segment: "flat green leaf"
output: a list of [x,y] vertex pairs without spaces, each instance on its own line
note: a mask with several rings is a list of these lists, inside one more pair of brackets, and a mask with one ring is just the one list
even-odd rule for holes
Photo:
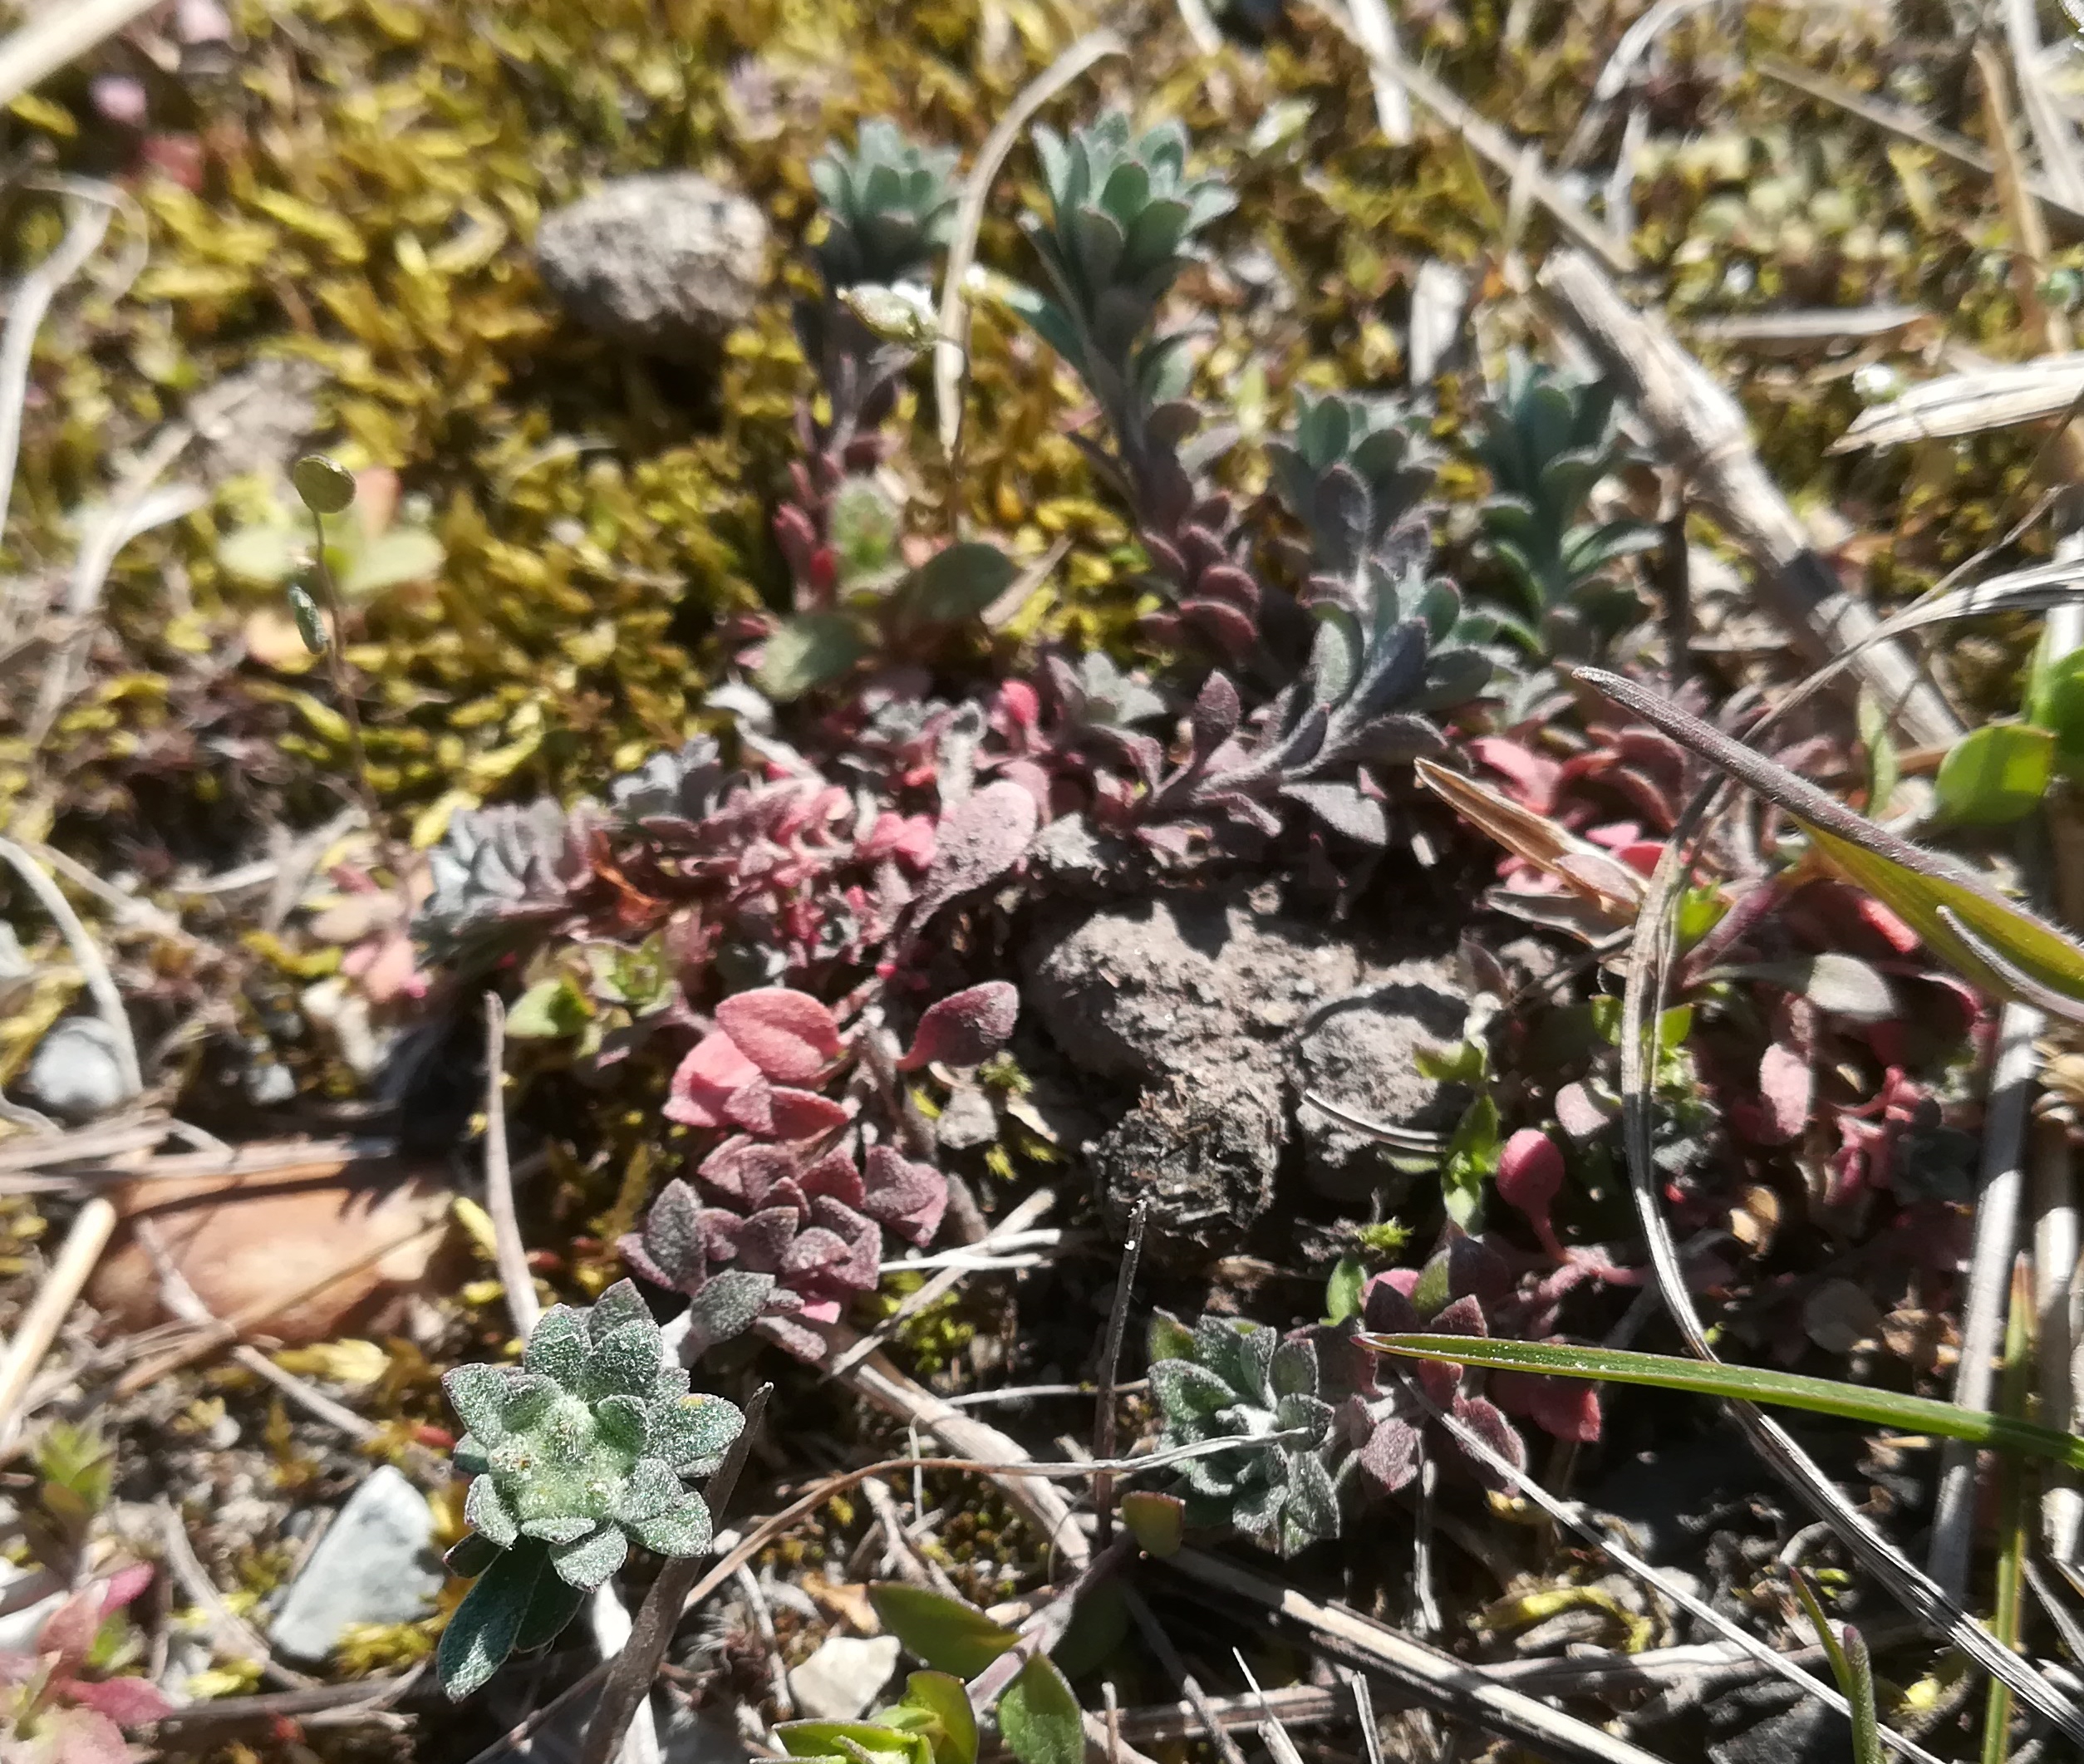
[[994,1622],[976,1608],[941,1594],[897,1583],[876,1583],[870,1587],[871,1603],[884,1626],[927,1666],[969,1680],[1018,1640],[1017,1633]]
[[1852,1732],[1852,1764],[1883,1764],[1884,1753],[1880,1741],[1870,1663],[1863,1641],[1856,1629],[1846,1625],[1842,1643],[1807,1575],[1797,1567],[1792,1570],[1792,1580],[1841,1693],[1850,1706]]
[[1735,965],[1714,970],[1718,975],[1764,980],[1806,998],[1821,1010],[1856,1022],[1879,1022],[1900,1015],[1900,1008],[1886,976],[1868,962],[1851,956],[1829,951],[1782,961]]
[[1020,572],[1014,560],[995,546],[980,541],[961,541],[945,548],[913,572],[899,589],[907,617],[922,624],[955,624],[977,617],[1010,587]]
[[506,1019],[506,1033],[513,1039],[558,1039],[576,1034],[585,1027],[589,1015],[585,1000],[568,980],[559,977],[539,982],[528,989],[513,1005]]
[[223,568],[233,575],[251,582],[271,585],[288,578],[302,560],[308,546],[300,530],[283,524],[243,528],[227,536],[218,547],[218,559]]
[[1946,1402],[1776,1370],[1617,1349],[1449,1334],[1414,1333],[1361,1337],[1371,1349],[1392,1355],[1509,1370],[1634,1383],[1826,1413],[1913,1434],[1932,1434],[2084,1468],[2084,1437],[1984,1411],[1964,1408]]
[[869,1756],[912,1759],[915,1764],[924,1764],[930,1749],[922,1737],[871,1722],[806,1720],[777,1724],[773,1732],[788,1755],[795,1757],[848,1757],[848,1746],[857,1747]]
[[818,612],[796,616],[785,621],[768,640],[755,682],[765,696],[785,703],[841,676],[868,651],[855,620],[840,612]]
[[879,1717],[890,1726],[922,1736],[928,1743],[934,1764],[974,1764],[978,1752],[978,1732],[976,1717],[963,1681],[946,1672],[926,1670],[908,1674],[905,1695],[898,1703]]
[[1889,717],[1878,698],[1870,690],[1863,690],[1859,697],[1856,715],[1859,736],[1868,754],[1868,792],[1866,808],[1870,817],[1887,815],[1900,774],[1899,755],[1890,729]]
[[351,602],[369,598],[391,588],[428,579],[439,572],[445,561],[445,553],[438,538],[422,528],[396,528],[382,534],[352,553],[339,583],[342,597]]
[[1184,1526],[1184,1504],[1178,1497],[1152,1491],[1133,1491],[1122,1495],[1118,1516],[1143,1550],[1155,1558],[1164,1559],[1175,1554],[1182,1545]]
[[2057,659],[2037,672],[2029,710],[2030,720],[2054,735],[2056,769],[2067,778],[2084,774],[2084,650],[2079,650]]
[[1803,827],[1819,857],[1848,881],[1877,897],[1912,926],[1935,953],[1980,989],[2001,1000],[2030,1005],[2071,1021],[2084,1022],[2084,947],[2052,925],[2007,900],[1964,865],[1914,846],[1846,808],[1806,780],[1631,681],[1592,668],[1566,668],[1564,672],[1634,712],[1782,808]]
[[1351,1255],[1342,1257],[1335,1265],[1327,1280],[1325,1323],[1334,1326],[1360,1313],[1363,1290],[1366,1280],[1365,1266],[1359,1258]]
[[1020,1764],[1083,1764],[1085,1752],[1083,1725],[1077,1698],[1063,1674],[1045,1655],[1038,1654],[1030,1658],[1000,1700],[997,1712],[1001,1735]]
[[1993,723],[1972,732],[1954,745],[1943,760],[1934,784],[1939,807],[1945,819],[1964,825],[1999,825],[2019,819],[2038,806],[2053,775],[2057,737],[2049,730],[2018,723]]
[[1487,1094],[1479,1096],[1467,1107],[1452,1138],[1442,1168],[1443,1203],[1451,1220],[1464,1231],[1474,1231],[1483,1206],[1487,1183],[1497,1171],[1501,1147],[1500,1118],[1495,1103]]

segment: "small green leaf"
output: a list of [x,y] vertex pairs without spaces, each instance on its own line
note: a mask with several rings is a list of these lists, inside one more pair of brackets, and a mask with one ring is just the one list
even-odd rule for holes
[[589,1016],[586,1001],[568,980],[562,976],[539,982],[528,989],[513,1005],[505,1020],[508,1036],[522,1039],[558,1039],[577,1034],[584,1028]]
[[1038,1654],[1030,1658],[1000,1700],[997,1712],[1001,1735],[1020,1764],[1083,1764],[1085,1752],[1083,1724],[1077,1699],[1064,1676],[1045,1655]]
[[1487,1094],[1478,1097],[1464,1113],[1455,1130],[1442,1166],[1443,1199],[1450,1219],[1464,1231],[1474,1230],[1482,1208],[1487,1182],[1497,1172],[1501,1147],[1500,1119],[1496,1104]]
[[848,1746],[857,1747],[871,1757],[911,1758],[917,1764],[924,1764],[930,1748],[922,1737],[870,1722],[805,1720],[778,1724],[773,1731],[789,1756],[795,1757],[849,1757]]
[[357,489],[353,475],[332,459],[315,454],[300,457],[291,468],[292,482],[300,499],[313,513],[322,516],[341,513],[353,504]]
[[907,579],[900,590],[908,617],[922,624],[954,624],[977,617],[1010,587],[1020,572],[1014,560],[994,545],[977,541],[960,541],[935,554]]
[[264,525],[241,528],[227,536],[218,546],[218,561],[224,570],[246,581],[267,584],[278,583],[290,576],[304,557],[307,544],[294,528],[286,525]]
[[2055,738],[2056,770],[2067,778],[2084,774],[2084,650],[2078,650],[2056,661],[2040,674],[2036,684],[2030,716],[2032,722],[2051,731]]
[[1341,1258],[1335,1265],[1327,1281],[1325,1323],[1333,1326],[1359,1314],[1366,1275],[1364,1265],[1359,1258],[1350,1255]]
[[327,625],[316,600],[301,583],[292,582],[286,589],[286,597],[305,648],[312,655],[323,654],[328,645],[328,633]]
[[1960,1408],[1950,1403],[1777,1370],[1619,1349],[1462,1335],[1415,1333],[1361,1337],[1374,1350],[1403,1357],[1529,1373],[1610,1380],[1828,1413],[1909,1433],[1928,1433],[2084,1468],[2084,1437],[1991,1413]]
[[799,615],[785,621],[768,640],[755,683],[769,699],[784,703],[838,678],[869,651],[854,620],[846,615],[832,612]]
[[2018,723],[1993,723],[1969,733],[1947,754],[1937,775],[1935,788],[1939,810],[1947,819],[1964,825],[1998,825],[2017,820],[2032,811],[2043,798],[2055,768],[2056,736],[2049,730]]
[[1152,1491],[1132,1491],[1123,1495],[1119,1505],[1119,1517],[1145,1554],[1162,1560],[1177,1553],[1182,1545],[1184,1526],[1184,1504],[1178,1497]]
[[902,1700],[879,1717],[891,1727],[923,1736],[928,1742],[934,1764],[974,1764],[978,1752],[978,1732],[976,1717],[963,1681],[947,1673],[927,1670],[910,1673]]
[[1871,818],[1886,817],[1900,778],[1900,760],[1890,729],[1889,719],[1878,698],[1869,690],[1863,689],[1859,696],[1856,712],[1858,735],[1867,750],[1869,769],[1866,812]]
[[883,1625],[927,1666],[969,1680],[1018,1640],[1017,1633],[994,1622],[976,1608],[941,1594],[897,1583],[876,1583],[870,1587],[871,1603]]
[[354,553],[342,575],[341,592],[347,600],[359,602],[392,588],[428,579],[439,572],[445,561],[445,550],[434,534],[423,529],[397,527],[370,541]]

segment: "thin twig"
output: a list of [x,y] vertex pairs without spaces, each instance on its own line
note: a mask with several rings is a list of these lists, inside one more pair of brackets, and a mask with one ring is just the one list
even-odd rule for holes
[[[1148,1198],[1138,1200],[1128,1224],[1105,1338],[1093,1433],[1093,1454],[1096,1460],[1106,1461],[1114,1456],[1117,1422],[1117,1378],[1130,1306],[1148,1222]],[[1107,1472],[1095,1474],[1092,1493],[1096,1515],[1095,1542],[1107,1545],[1112,1536],[1113,1513],[1113,1477]]]
[[19,1424],[19,1410],[27,1388],[111,1236],[118,1216],[111,1201],[97,1196],[85,1202],[74,1219],[58,1255],[0,1359],[0,1442],[12,1442]]
[[1165,1671],[1173,1679],[1185,1700],[1193,1707],[1205,1732],[1225,1764],[1246,1764],[1243,1752],[1215,1712],[1207,1697],[1141,1593],[1133,1585],[1121,1588],[1122,1599],[1140,1633]]
[[740,1565],[735,1579],[767,1652],[773,1701],[778,1719],[785,1721],[794,1717],[794,1709],[788,1683],[788,1668],[776,1635],[770,1606],[750,1565]]
[[541,1310],[519,1225],[514,1201],[504,1098],[505,1020],[503,1004],[495,992],[484,994],[487,1078],[485,1143],[486,1209],[494,1229],[495,1260],[505,1291],[508,1309],[519,1338],[525,1341],[540,1319]]
[[229,1606],[194,1553],[181,1517],[170,1500],[159,1501],[162,1552],[168,1566],[193,1601],[206,1614],[215,1641],[228,1653],[258,1662],[263,1675],[292,1688],[307,1690],[318,1687],[320,1681],[278,1663],[263,1636]]
[[[3,530],[11,504],[35,337],[58,290],[77,274],[105,238],[115,212],[115,199],[100,200],[87,197],[76,205],[64,235],[52,253],[16,285],[10,299],[4,332],[0,335],[0,530]],[[0,46],[0,87],[5,87],[4,64],[8,50],[21,39],[19,34]]]
[[0,42],[0,105],[10,103],[51,74],[121,30],[157,3],[159,0],[61,0]]
[[[2030,1006],[2013,1003],[2001,1014],[1984,1115],[1982,1159],[1953,1400],[1958,1406],[1980,1410],[1990,1409],[2006,1300],[2018,1240],[2025,1169],[2025,1137],[2039,1063],[2033,1042],[2044,1026],[2041,1014]],[[1949,1440],[1943,1450],[1926,1571],[1958,1603],[1966,1591],[1973,1537],[1978,1454],[1973,1447]]]
[[[582,1744],[579,1764],[606,1764],[617,1755],[623,1736],[647,1695],[683,1614],[695,1601],[697,1584],[704,1580],[701,1556],[671,1559],[651,1588],[620,1653],[595,1670],[607,1679]],[[747,1405],[744,1425],[703,1493],[714,1521],[730,1503],[771,1394],[772,1385],[761,1385]],[[732,1574],[750,1560],[750,1552],[730,1564]]]
[[[2034,1123],[2031,1162],[2034,1215],[2032,1257],[2036,1279],[2035,1350],[2042,1424],[2069,1432],[2074,1428],[2072,1370],[2075,1342],[2072,1323],[2072,1288],[2080,1260],[2079,1236],[2067,1125],[2060,1120],[2042,1119]],[[2083,1511],[2075,1475],[2062,1466],[2042,1467],[2041,1506],[2043,1545],[2057,1560],[2075,1560]]]
[[1368,60],[1379,126],[1385,140],[1393,146],[1408,146],[1414,136],[1409,97],[1402,83],[1388,71],[1401,54],[1394,24],[1384,0],[1348,0],[1353,32]]
[[961,436],[964,385],[968,373],[969,310],[965,285],[975,258],[979,233],[991,189],[1004,160],[1041,107],[1100,60],[1127,52],[1126,46],[1113,31],[1098,30],[1079,38],[1018,95],[988,136],[966,180],[959,206],[944,275],[934,373],[934,385],[940,441],[954,478]]
[[61,931],[102,1020],[108,1029],[126,1098],[141,1093],[143,1083],[134,1034],[115,981],[96,944],[57,885],[23,848],[10,838],[0,838],[0,857],[18,873]]

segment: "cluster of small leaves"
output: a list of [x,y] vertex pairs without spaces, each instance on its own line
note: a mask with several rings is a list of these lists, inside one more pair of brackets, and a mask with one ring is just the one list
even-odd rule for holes
[[1649,549],[1659,540],[1655,527],[1627,513],[1602,521],[1587,518],[1587,505],[1595,489],[1628,460],[1618,434],[1613,389],[1603,381],[1583,382],[1514,355],[1501,393],[1483,403],[1477,454],[1491,474],[1492,490],[1481,510],[1484,549],[1506,574],[1533,626],[1519,627],[1531,646],[1544,652],[1583,656],[1626,622],[1636,608],[1635,595],[1614,578],[1611,566],[1624,557]]
[[[823,1005],[805,994],[775,987],[735,995],[719,1005],[716,1028],[690,1052],[675,1076],[667,1116],[691,1126],[735,1129],[700,1162],[694,1183],[676,1179],[660,1193],[641,1229],[622,1242],[624,1257],[645,1277],[692,1299],[693,1352],[765,1316],[777,1340],[806,1358],[816,1359],[825,1345],[813,1325],[838,1321],[846,1303],[877,1286],[885,1229],[922,1246],[935,1236],[948,1201],[946,1177],[935,1167],[878,1142],[856,1157],[853,1109],[820,1091],[845,1076],[854,1052]],[[924,1015],[901,1068],[910,1070],[931,1063],[973,1067],[997,1051],[1012,1031],[1018,998],[1010,984],[992,981],[941,1000]]]
[[978,1727],[962,1680],[946,1672],[925,1671],[908,1674],[905,1695],[897,1703],[856,1721],[804,1719],[779,1723],[773,1731],[786,1757],[821,1764],[974,1764],[978,1752]]
[[800,308],[799,320],[811,359],[818,364],[829,415],[821,418],[807,400],[798,414],[800,458],[791,465],[794,496],[775,512],[774,528],[793,581],[794,613],[766,631],[756,678],[769,697],[784,701],[837,681],[868,658],[892,659],[924,651],[987,608],[1015,582],[1016,567],[996,545],[961,539],[917,559],[906,557],[907,512],[900,484],[883,466],[892,445],[880,428],[892,410],[898,379],[935,331],[929,287],[933,254],[947,243],[957,199],[947,179],[956,156],[910,143],[887,120],[863,123],[853,155],[833,148],[811,168],[827,232],[816,248],[828,297]]
[[443,1634],[436,1663],[447,1694],[459,1699],[481,1686],[512,1652],[546,1644],[575,1616],[585,1595],[621,1567],[632,1543],[666,1555],[691,1556],[707,1550],[712,1529],[707,1506],[686,1479],[709,1475],[744,1424],[739,1410],[720,1398],[691,1394],[688,1372],[667,1360],[662,1335],[632,1281],[612,1286],[592,1308],[554,1307],[532,1330],[519,1367],[463,1364],[445,1375],[445,1389],[468,1432],[455,1447],[456,1465],[471,1476],[464,1514],[473,1531],[449,1554],[450,1566],[474,1581]]
[[148,1678],[116,1673],[137,1650],[120,1625],[120,1613],[151,1580],[149,1567],[125,1569],[76,1591],[44,1619],[32,1645],[23,1651],[0,1653],[0,1753],[13,1764],[129,1764],[134,1755],[121,1729],[150,1724],[170,1712],[173,1705]]
[[1081,377],[1109,422],[1117,453],[1086,449],[1104,474],[1118,483],[1138,521],[1140,538],[1173,606],[1152,623],[1161,641],[1191,636],[1235,659],[1250,652],[1256,641],[1262,588],[1251,569],[1231,499],[1203,483],[1201,474],[1235,439],[1231,427],[1203,428],[1203,413],[1187,397],[1192,331],[1150,337],[1159,306],[1189,258],[1203,229],[1235,207],[1235,194],[1218,179],[1192,176],[1187,169],[1187,135],[1176,122],[1137,135],[1126,115],[1112,111],[1065,138],[1042,127],[1034,132],[1053,213],[1023,218],[1053,292],[1023,298],[1023,315]]
[[549,798],[522,806],[504,805],[456,813],[428,857],[432,890],[415,918],[415,930],[432,959],[468,970],[484,965],[517,939],[540,936],[573,911],[578,897],[593,876],[587,860],[585,809],[568,813]]
[[1242,1319],[1206,1316],[1191,1329],[1162,1311],[1154,1315],[1149,1334],[1151,1389],[1164,1420],[1157,1448],[1162,1452],[1234,1440],[1235,1447],[1187,1457],[1177,1469],[1187,1524],[1200,1526],[1230,1526],[1292,1553],[1313,1540],[1339,1536],[1341,1516],[1332,1465],[1337,1449],[1333,1407],[1320,1396],[1318,1356],[1313,1343]]

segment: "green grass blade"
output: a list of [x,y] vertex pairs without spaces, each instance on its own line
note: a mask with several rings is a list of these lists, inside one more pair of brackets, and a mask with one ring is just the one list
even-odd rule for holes
[[1628,1383],[1816,1412],[1905,1432],[1959,1439],[1983,1447],[2057,1461],[2084,1469],[2084,1437],[2002,1415],[1963,1408],[1945,1401],[1890,1393],[1805,1375],[1690,1359],[1562,1344],[1527,1343],[1458,1335],[1414,1333],[1360,1338],[1377,1351],[1398,1356],[1517,1371]]

